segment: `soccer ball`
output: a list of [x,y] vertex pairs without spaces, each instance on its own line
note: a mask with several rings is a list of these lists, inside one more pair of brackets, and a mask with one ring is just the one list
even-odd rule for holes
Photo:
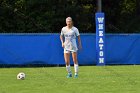
[[20,80],[24,80],[25,78],[25,73],[21,72],[17,75],[17,79]]

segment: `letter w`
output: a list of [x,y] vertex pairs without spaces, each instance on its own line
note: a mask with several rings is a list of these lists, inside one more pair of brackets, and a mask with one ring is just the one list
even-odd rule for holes
[[103,23],[104,19],[105,18],[101,17],[99,19],[98,17],[98,22],[101,23]]

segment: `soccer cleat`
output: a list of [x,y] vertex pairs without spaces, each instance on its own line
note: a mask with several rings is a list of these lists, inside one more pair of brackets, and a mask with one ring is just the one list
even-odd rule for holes
[[76,74],[75,73],[74,78],[78,78],[78,74]]
[[71,78],[72,77],[72,73],[68,73],[67,78]]

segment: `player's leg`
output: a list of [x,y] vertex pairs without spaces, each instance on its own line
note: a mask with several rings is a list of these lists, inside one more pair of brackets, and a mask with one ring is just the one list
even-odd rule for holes
[[68,73],[67,78],[72,77],[72,75],[70,65],[70,52],[65,50],[64,51],[64,57],[66,65],[66,69]]
[[72,55],[73,60],[74,64],[75,76],[76,77],[78,77],[78,63],[77,56],[77,52],[73,52]]

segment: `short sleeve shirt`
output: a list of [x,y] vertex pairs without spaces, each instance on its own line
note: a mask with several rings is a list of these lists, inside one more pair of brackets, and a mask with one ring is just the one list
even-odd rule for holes
[[63,27],[61,31],[61,35],[63,35],[65,39],[64,45],[65,45],[64,49],[70,51],[77,51],[78,50],[76,42],[76,37],[80,35],[79,32],[79,30],[75,27],[74,26],[70,29],[66,28],[68,27]]

